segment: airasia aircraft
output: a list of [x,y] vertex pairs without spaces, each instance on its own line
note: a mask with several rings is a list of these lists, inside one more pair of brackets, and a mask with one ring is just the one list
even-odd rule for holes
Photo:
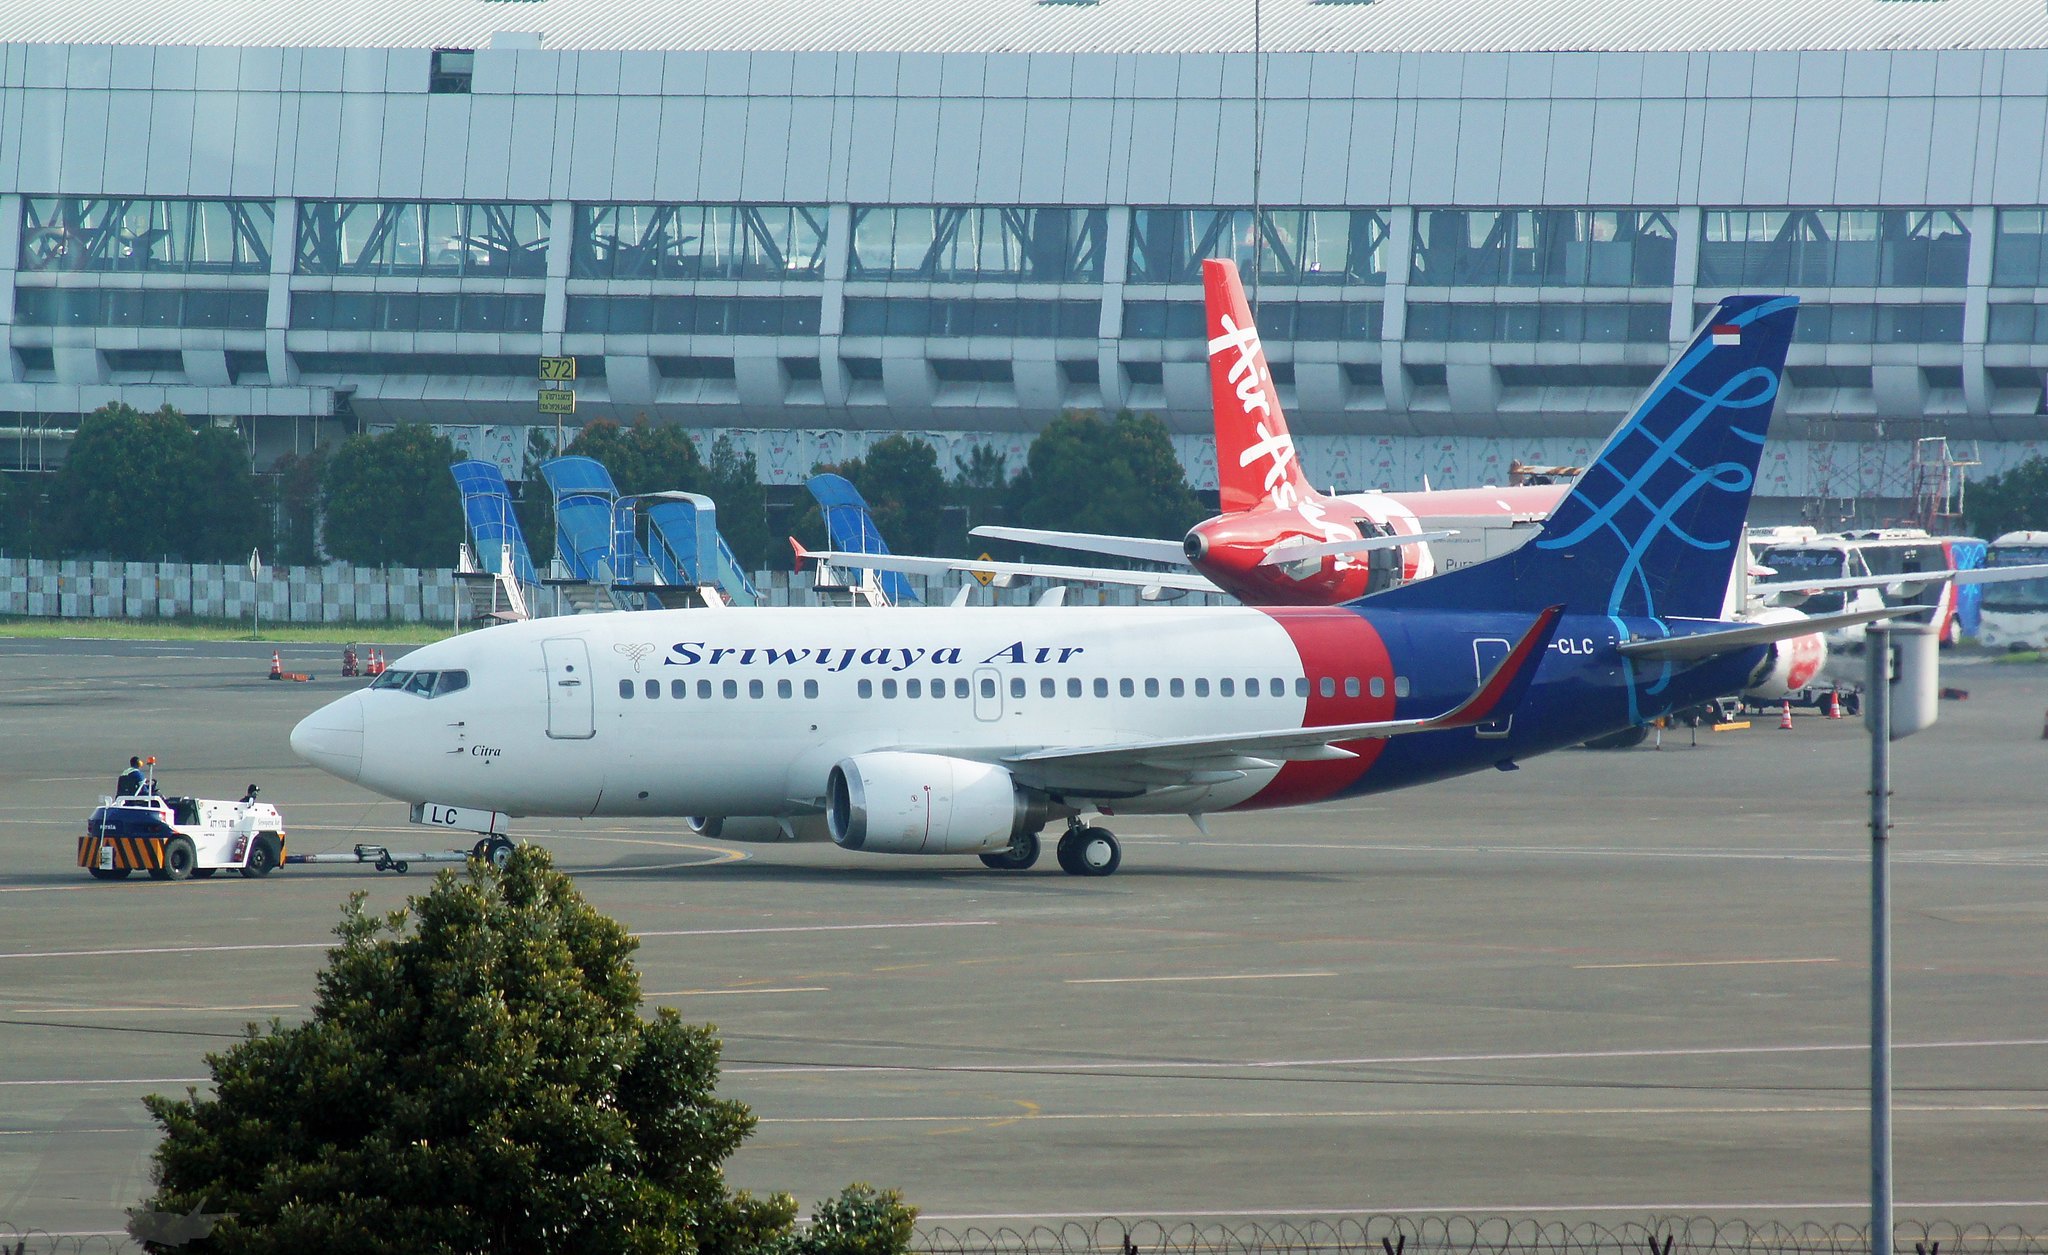
[[1901,615],[1911,608],[1857,611],[1788,628],[1718,619],[1797,311],[1793,297],[1727,297],[1530,542],[1506,555],[1338,606],[1109,608],[750,608],[628,612],[534,620],[453,637],[415,651],[375,685],[313,712],[292,731],[292,750],[309,763],[459,824],[494,825],[502,815],[697,817],[707,833],[734,819],[767,819],[789,838],[823,828],[841,848],[878,853],[979,856],[991,868],[1026,869],[1039,857],[1041,828],[1059,823],[1058,862],[1071,875],[1109,875],[1122,861],[1116,836],[1087,817],[1280,807],[1427,783],[1519,762],[1736,689],[1774,641],[1799,631]]
[[[1349,601],[1401,581],[1426,578],[1439,571],[1429,544],[1448,534],[1431,532],[1425,520],[1447,518],[1539,519],[1549,514],[1568,489],[1561,485],[1338,495],[1319,494],[1304,475],[1235,262],[1209,259],[1203,265],[1221,513],[1192,527],[1181,544],[1185,562],[1232,596],[1253,605],[1326,605]],[[989,526],[975,530],[978,535],[1104,552],[1103,543],[1117,538]]]
[[1467,530],[1490,530],[1539,521],[1565,496],[1566,484],[1333,495],[1319,494],[1304,476],[1234,261],[1203,262],[1221,513],[1196,525],[1180,540],[994,526],[975,527],[976,536],[1078,550],[1100,556],[1151,561],[1181,569],[1166,572],[960,558],[797,551],[799,562],[813,559],[854,567],[929,574],[954,571],[1142,586],[1149,592],[1219,591],[1253,605],[1333,605],[1447,569],[1435,547],[1461,533],[1436,526],[1454,521]]

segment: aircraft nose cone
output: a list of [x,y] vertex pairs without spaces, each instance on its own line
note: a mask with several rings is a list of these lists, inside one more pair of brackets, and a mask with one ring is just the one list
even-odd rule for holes
[[290,738],[291,749],[301,760],[348,781],[359,781],[362,768],[364,722],[360,694],[351,694],[312,713],[295,727]]

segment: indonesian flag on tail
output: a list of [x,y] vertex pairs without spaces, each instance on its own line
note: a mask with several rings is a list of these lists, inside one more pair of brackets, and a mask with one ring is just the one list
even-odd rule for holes
[[1731,324],[1717,324],[1710,328],[1712,343],[1716,346],[1739,346],[1741,342],[1741,330],[1739,326]]

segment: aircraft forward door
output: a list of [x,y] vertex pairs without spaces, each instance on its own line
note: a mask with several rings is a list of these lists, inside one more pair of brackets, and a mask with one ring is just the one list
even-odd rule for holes
[[[1479,638],[1473,642],[1475,662],[1475,686],[1482,684],[1501,664],[1511,652],[1510,641],[1497,638]],[[1511,730],[1512,713],[1505,718],[1475,725],[1475,735],[1484,738],[1506,737]]]
[[548,696],[548,736],[553,739],[589,739],[594,737],[594,693],[586,643],[576,638],[545,639],[542,643],[547,672]]

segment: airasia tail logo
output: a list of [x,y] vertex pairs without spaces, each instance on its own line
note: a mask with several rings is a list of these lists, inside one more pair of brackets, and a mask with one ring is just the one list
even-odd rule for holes
[[1270,380],[1257,327],[1248,322],[1240,328],[1228,312],[1219,315],[1222,334],[1207,341],[1209,357],[1233,351],[1237,357],[1228,363],[1225,380],[1234,388],[1243,418],[1252,423],[1254,413],[1264,414],[1267,421],[1254,421],[1255,440],[1238,455],[1239,468],[1250,468],[1262,461],[1268,462],[1262,483],[1267,497],[1277,509],[1294,509],[1301,502],[1289,469],[1297,459],[1293,440],[1283,426],[1275,433],[1272,421],[1275,412]]

